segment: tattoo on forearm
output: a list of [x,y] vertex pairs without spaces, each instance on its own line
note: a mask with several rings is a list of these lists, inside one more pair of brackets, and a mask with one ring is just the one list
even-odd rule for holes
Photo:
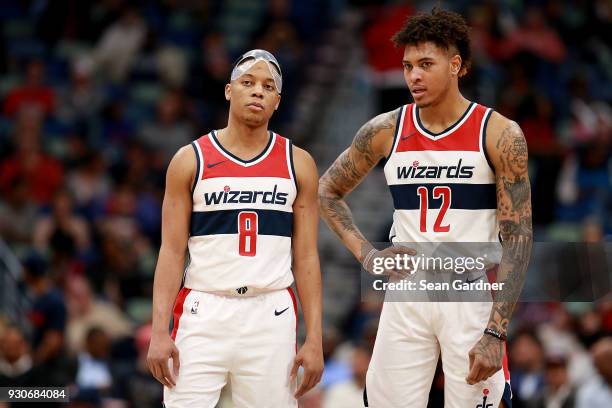
[[344,200],[336,198],[324,197],[320,197],[321,208],[324,208],[326,212],[325,220],[332,230],[339,236],[341,236],[342,232],[348,232],[364,242],[365,238],[355,225],[350,209]]
[[503,355],[503,342],[498,340],[491,336],[485,335],[480,342],[476,344],[475,353],[481,355],[486,361],[489,366],[494,366],[498,364],[502,361]]
[[521,209],[529,201],[530,197],[530,186],[529,182],[526,178],[522,178],[516,175],[514,181],[509,181],[503,178],[504,188],[509,196],[511,201],[513,210],[517,211]]
[[355,137],[351,148],[342,153],[321,178],[319,191],[321,214],[325,221],[337,235],[342,236],[342,232],[348,232],[364,242],[365,239],[355,224],[350,210],[343,198],[349,192],[356,187],[370,170],[383,157],[375,152],[372,146],[372,139],[382,130],[395,128],[399,110],[377,116],[360,128]]
[[501,168],[497,177],[498,217],[502,242],[503,254],[498,274],[498,280],[504,283],[503,289],[496,293],[488,327],[504,332],[507,331],[512,314],[521,292],[523,286],[531,252],[533,234],[532,229],[531,216],[530,185],[527,172],[527,147],[523,134],[516,123],[512,122],[503,132],[496,146],[500,155]]

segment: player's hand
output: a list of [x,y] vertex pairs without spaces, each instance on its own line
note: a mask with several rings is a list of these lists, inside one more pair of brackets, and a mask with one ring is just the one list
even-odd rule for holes
[[294,363],[290,375],[290,380],[294,381],[297,375],[299,366],[302,366],[304,370],[304,374],[301,382],[297,390],[294,395],[297,400],[315,386],[320,381],[322,374],[324,365],[322,349],[322,345],[320,343],[310,342],[307,340],[303,346],[302,345],[294,359]]
[[[362,267],[368,272],[373,275],[378,276],[382,275],[387,276],[393,279],[402,280],[409,276],[413,271],[413,264],[411,258],[405,263],[404,255],[411,257],[417,254],[416,250],[402,246],[391,246],[382,250],[376,251],[370,254],[367,254],[363,261]],[[384,261],[391,263],[390,259],[394,260],[392,261],[393,267],[387,268]],[[400,265],[398,265],[396,261],[398,254],[400,258]]]
[[484,334],[475,346],[469,351],[469,372],[466,381],[468,384],[473,385],[490,377],[502,368],[502,364],[504,349],[504,342],[490,335]]
[[[154,377],[162,384],[170,388],[176,385],[176,378],[178,374],[180,364],[179,359],[179,352],[174,342],[168,333],[161,333],[152,335],[147,357],[147,366]],[[173,372],[170,371],[168,361],[172,357],[173,365]]]

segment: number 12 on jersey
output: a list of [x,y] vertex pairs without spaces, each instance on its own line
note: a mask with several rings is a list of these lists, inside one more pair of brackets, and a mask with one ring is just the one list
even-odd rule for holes
[[[450,225],[442,225],[443,219],[451,203],[451,190],[449,186],[434,186],[432,192],[433,199],[442,199],[442,203],[433,227],[433,232],[449,232],[450,229]],[[420,232],[427,232],[427,211],[429,207],[428,196],[429,198],[428,187],[422,186],[417,188],[417,193],[420,199]]]
[[239,255],[252,257],[256,255],[258,227],[258,213],[251,211],[243,211],[238,214],[238,240],[239,238],[238,249]]

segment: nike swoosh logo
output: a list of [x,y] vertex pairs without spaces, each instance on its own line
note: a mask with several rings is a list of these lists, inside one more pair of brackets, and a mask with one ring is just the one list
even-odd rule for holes
[[285,312],[287,310],[288,310],[289,307],[288,307],[284,309],[279,312],[275,310],[275,316],[278,316]]
[[478,277],[472,280],[470,280],[466,278],[466,283],[471,284],[469,283],[473,283],[481,279],[482,277],[483,276],[479,277]]
[[402,142],[403,141],[408,139],[415,135],[417,133],[414,131],[409,134],[405,136],[401,137]]
[[207,164],[207,168],[211,168],[227,161],[228,160],[222,160],[224,161],[220,161],[215,163],[211,163]]

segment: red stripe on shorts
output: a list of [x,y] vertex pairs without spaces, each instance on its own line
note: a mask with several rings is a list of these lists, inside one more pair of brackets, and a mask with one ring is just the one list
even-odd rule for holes
[[504,343],[504,352],[502,365],[506,382],[509,382],[510,380],[510,374],[508,366],[508,362],[507,351],[506,343]]
[[173,327],[171,337],[174,341],[176,338],[176,336],[179,326],[180,319],[182,315],[185,300],[189,293],[190,293],[191,289],[183,287],[179,292],[175,301],[173,316]]
[[287,289],[291,297],[293,304],[294,311],[296,323],[296,346],[295,344],[296,350],[296,354],[297,352],[297,348],[298,348],[297,344],[298,326],[298,318],[297,303],[295,295],[291,287],[288,287]]

